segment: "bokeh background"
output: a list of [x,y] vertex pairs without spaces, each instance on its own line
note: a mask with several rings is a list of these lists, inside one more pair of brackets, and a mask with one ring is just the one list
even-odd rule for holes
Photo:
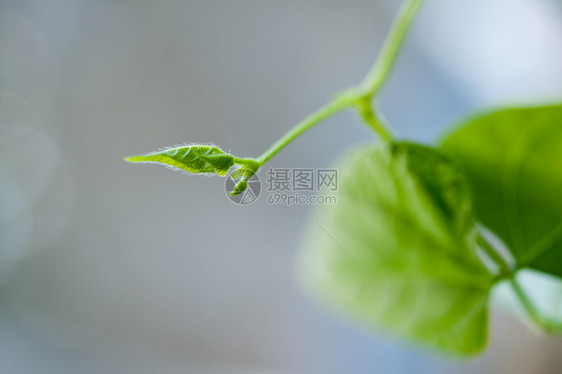
[[[72,0],[0,1],[0,373],[409,373],[486,372],[505,373],[557,373],[562,363],[562,342],[538,335],[499,310],[492,313],[490,350],[473,361],[453,361],[382,335],[365,332],[312,302],[300,289],[293,266],[309,206],[269,207],[263,199],[247,207],[234,206],[224,195],[224,179],[181,175],[161,168],[126,164],[122,157],[188,141],[214,143],[240,156],[257,156],[301,118],[329,100],[333,93],[358,82],[370,67],[398,6],[399,1],[225,0],[84,1]],[[466,114],[506,104],[556,102],[562,98],[562,4],[555,0],[427,0],[414,26],[393,75],[380,96],[380,108],[400,136],[430,143]],[[373,137],[350,113],[341,113],[304,135],[270,162],[273,167],[327,167],[351,146]]]

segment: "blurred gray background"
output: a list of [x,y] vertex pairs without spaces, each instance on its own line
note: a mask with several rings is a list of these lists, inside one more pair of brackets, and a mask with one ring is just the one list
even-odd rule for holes
[[[359,82],[373,61],[400,2],[367,0],[107,1],[50,0],[46,1],[0,1],[0,373],[405,373],[490,372],[501,373],[557,373],[562,362],[560,341],[542,337],[498,310],[492,315],[490,347],[486,354],[473,361],[452,361],[380,334],[367,333],[310,301],[300,288],[294,273],[294,263],[308,206],[272,207],[261,200],[248,207],[235,206],[224,196],[224,179],[181,175],[161,168],[126,164],[121,157],[187,141],[212,142],[240,156],[257,156],[304,116],[329,100],[333,93]],[[562,98],[562,5],[555,0],[427,0],[414,26],[394,74],[380,97],[380,108],[400,136],[429,143],[466,114],[505,104],[553,102]],[[273,167],[328,167],[348,148],[373,137],[350,113],[341,113],[312,130],[270,161]]]

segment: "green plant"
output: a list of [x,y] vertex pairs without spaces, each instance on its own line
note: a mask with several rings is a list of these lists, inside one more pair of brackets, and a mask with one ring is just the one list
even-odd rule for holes
[[[257,158],[239,158],[224,152],[215,146],[187,145],[125,159],[131,162],[156,162],[195,173],[225,175],[232,167],[238,182],[233,194],[244,191],[248,179],[282,149],[304,132],[336,113],[348,109],[355,109],[364,121],[379,137],[380,143],[355,149],[340,161],[340,189],[336,192],[338,204],[320,207],[311,218],[301,263],[305,281],[317,296],[367,325],[388,330],[407,339],[451,354],[468,355],[481,351],[487,341],[487,325],[490,295],[497,285],[509,285],[525,313],[524,318],[547,333],[562,334],[562,166],[556,163],[562,156],[562,106],[502,110],[478,116],[465,122],[444,138],[436,148],[396,140],[372,104],[388,77],[411,23],[423,0],[408,0],[402,7],[377,60],[361,83],[336,95],[332,101],[306,118]],[[521,278],[538,277],[548,284],[549,296],[545,298],[522,285]]]

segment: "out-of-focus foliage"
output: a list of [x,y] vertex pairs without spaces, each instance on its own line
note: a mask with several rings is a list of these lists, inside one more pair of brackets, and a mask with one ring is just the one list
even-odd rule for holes
[[[515,305],[524,319],[551,333],[562,332],[562,207],[562,105],[537,108],[507,109],[469,120],[444,140],[440,151],[408,143],[393,143],[384,147],[359,148],[340,162],[340,187],[337,193],[337,205],[320,207],[314,213],[304,251],[302,272],[308,285],[324,299],[346,313],[373,327],[381,328],[444,352],[460,355],[472,354],[482,349],[486,341],[488,299],[491,286],[500,283],[510,286],[519,300]],[[477,223],[486,227],[505,242],[509,257],[487,243]],[[538,282],[543,293],[534,285]]]
[[[474,192],[474,201],[478,219],[504,241],[515,261],[515,267],[538,270],[532,278],[548,280],[548,287],[529,288],[528,293],[544,322],[541,327],[551,332],[562,333],[562,228],[562,104],[548,107],[508,109],[484,115],[468,121],[444,140],[441,148],[463,165]],[[543,295],[535,297],[534,293]]]
[[464,166],[474,192],[475,209],[480,220],[503,240],[521,266],[526,266],[558,276],[562,276],[562,106],[550,106],[541,108],[511,109],[488,114],[469,121],[445,139],[441,148]]
[[340,162],[340,181],[336,205],[324,205],[314,212],[307,243],[304,248],[303,275],[308,284],[325,299],[347,313],[373,327],[381,326],[407,338],[447,352],[459,354],[472,354],[482,349],[486,342],[488,294],[492,281],[491,275],[478,259],[472,233],[474,224],[469,189],[465,179],[446,159],[430,148],[408,143],[400,143],[382,147],[369,146],[357,149]]

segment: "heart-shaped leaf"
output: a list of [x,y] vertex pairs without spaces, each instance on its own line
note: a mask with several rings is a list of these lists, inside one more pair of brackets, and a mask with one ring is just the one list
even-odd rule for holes
[[306,283],[317,295],[343,312],[374,328],[382,328],[408,339],[452,354],[467,355],[480,351],[485,344],[487,336],[487,311],[489,290],[494,280],[476,254],[469,188],[464,178],[448,160],[430,148],[407,143],[400,143],[390,146],[358,148],[339,163],[339,188],[336,194],[337,204],[320,206],[313,212],[309,230],[303,251],[301,270]]
[[129,157],[124,160],[134,163],[156,163],[198,174],[217,174],[223,177],[235,163],[233,155],[229,154],[214,146],[202,145],[189,145],[170,148],[147,154]]
[[505,242],[520,267],[529,267],[562,277],[562,105],[544,107],[503,110],[478,117],[467,122],[446,138],[441,146],[444,151],[463,165],[474,193],[475,208],[479,219]]

